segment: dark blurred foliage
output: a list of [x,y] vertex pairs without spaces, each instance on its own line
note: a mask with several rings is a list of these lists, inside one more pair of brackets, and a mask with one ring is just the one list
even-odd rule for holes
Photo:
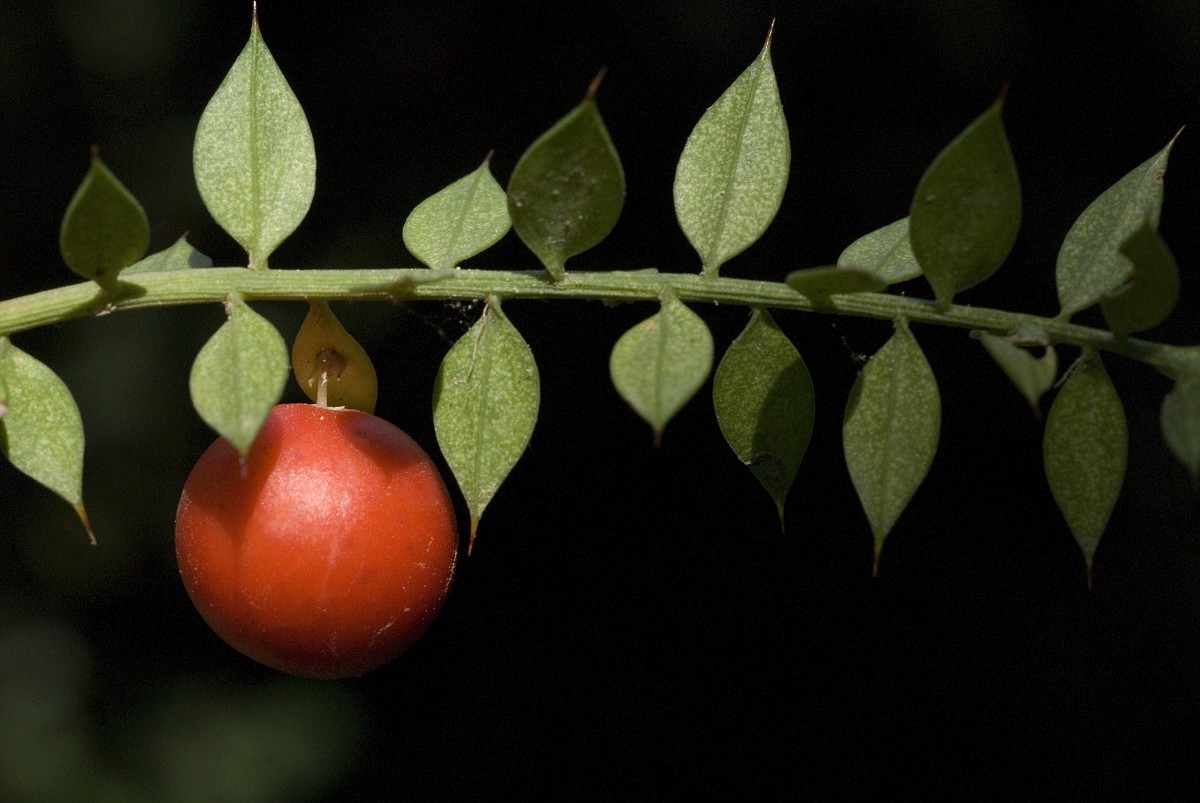
[[[14,342],[57,369],[77,397],[89,439],[84,492],[101,544],[91,548],[69,508],[4,465],[0,467],[0,799],[18,800],[368,800],[388,796],[641,798],[680,795],[926,798],[941,790],[985,797],[1141,795],[1198,781],[1194,745],[1200,721],[1200,501],[1158,436],[1158,407],[1169,381],[1139,365],[1108,361],[1131,422],[1128,483],[1096,559],[1095,590],[1085,591],[1081,558],[1046,489],[1040,462],[1041,423],[965,332],[914,328],[939,377],[945,414],[941,449],[930,476],[887,542],[878,579],[869,579],[870,538],[840,457],[840,412],[859,363],[888,337],[886,322],[780,315],[815,375],[818,430],[789,502],[783,534],[768,497],[722,443],[704,390],[667,429],[661,449],[608,385],[610,344],[650,308],[533,302],[505,306],[537,356],[544,385],[541,419],[530,448],[488,511],[442,616],[424,640],[394,665],[351,683],[292,682],[239,657],[208,632],[179,586],[172,550],[173,507],[190,465],[212,438],[190,409],[186,380],[192,356],[221,320],[220,308],[155,310],[67,324],[17,336]],[[763,241],[725,266],[725,275],[779,279],[790,269],[830,263],[853,238],[905,215],[912,189],[933,156],[1008,85],[1005,119],[1024,187],[1024,227],[1008,266],[960,301],[1053,314],[1055,253],[1072,220],[1098,193],[1158,150],[1200,111],[1200,11],[1191,0],[1078,4],[906,1],[558,3],[297,4],[260,2],[262,33],[309,115],[319,159],[317,196],[308,219],[271,259],[273,268],[411,266],[399,230],[411,207],[494,152],[493,170],[503,183],[526,145],[577,102],[599,68],[608,67],[598,101],[628,172],[628,204],[613,235],[570,267],[696,270],[699,264],[675,224],[670,191],[675,161],[695,120],[756,55],[775,17],[773,55],[795,149],[789,195]],[[189,0],[0,0],[0,296],[9,297],[74,281],[57,256],[57,226],[94,145],[148,210],[156,249],[184,234],[220,265],[245,259],[205,214],[191,178],[191,138],[201,110],[247,38],[250,3]],[[478,313],[471,305],[359,305],[337,309],[378,363],[383,414],[435,452],[429,400],[439,359]],[[1197,342],[1200,158],[1187,130],[1172,154],[1161,230],[1181,263],[1184,303],[1153,338]],[[472,267],[534,268],[535,262],[512,234]],[[721,351],[745,322],[744,309],[703,309]],[[303,309],[259,304],[290,338]]]

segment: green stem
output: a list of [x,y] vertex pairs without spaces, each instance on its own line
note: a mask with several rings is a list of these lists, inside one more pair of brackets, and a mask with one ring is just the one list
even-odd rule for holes
[[883,293],[864,293],[836,296],[819,306],[782,283],[644,270],[636,271],[572,272],[556,283],[543,271],[446,270],[412,269],[251,271],[244,268],[210,268],[140,274],[120,282],[116,293],[106,293],[90,281],[0,301],[0,333],[5,335],[80,318],[139,308],[222,302],[234,291],[248,300],[482,300],[491,295],[506,299],[573,299],[612,302],[655,301],[668,286],[685,302],[742,305],[884,319],[906,318],[910,321],[1008,334],[1022,328],[1044,333],[1049,343],[1064,343],[1117,353],[1152,365],[1172,376],[1189,349],[1130,338],[1118,338],[1108,331],[1051,318],[987,308],[956,305],[939,312],[934,301]]

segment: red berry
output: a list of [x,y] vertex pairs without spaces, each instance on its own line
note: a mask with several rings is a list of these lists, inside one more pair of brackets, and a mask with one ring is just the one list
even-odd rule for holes
[[450,585],[456,561],[458,533],[450,495],[433,461],[410,437],[390,423],[364,412],[298,404],[275,407],[243,462],[229,441],[219,439],[202,455],[186,481],[177,512],[176,533],[177,560],[185,588],[204,619],[217,634],[237,650],[270,667],[303,677],[332,679],[361,675],[398,657],[427,630],[439,612]]

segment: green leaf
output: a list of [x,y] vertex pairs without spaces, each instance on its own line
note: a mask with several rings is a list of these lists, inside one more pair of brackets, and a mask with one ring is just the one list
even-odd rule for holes
[[1179,271],[1173,256],[1163,240],[1148,221],[1121,245],[1120,252],[1132,265],[1132,275],[1125,285],[1102,297],[1100,302],[1105,319],[1113,333],[1122,336],[1154,327],[1166,319],[1177,304],[1180,293]]
[[598,244],[615,226],[623,206],[625,195],[625,176],[618,155],[593,99],[599,77],[589,90],[588,97],[541,136],[526,150],[515,167],[508,186],[508,211],[514,228],[521,239],[538,257],[554,280],[563,279],[566,260]]
[[1148,222],[1152,229],[1157,229],[1162,204],[1164,178],[1174,138],[1161,151],[1130,172],[1094,200],[1072,225],[1059,251],[1056,268],[1056,284],[1063,317],[1067,317],[1096,303],[1128,281],[1132,266],[1121,250],[1124,243]]
[[244,456],[273,407],[281,397],[289,375],[289,354],[284,340],[272,324],[249,308],[241,298],[231,297],[226,303],[228,318],[197,354],[190,376],[190,391],[193,405],[203,421],[232,444]]
[[691,399],[710,373],[713,359],[713,343],[711,333],[702,319],[681,302],[668,288],[663,293],[659,312],[625,332],[615,345],[610,358],[610,374],[617,392],[653,429],[656,444],[660,441],[662,432],[668,422]]
[[314,300],[293,342],[291,353],[291,364],[297,382],[310,400],[321,406],[345,407],[373,414],[376,406],[378,385],[376,372],[368,354],[337,319],[326,301]]
[[913,253],[909,237],[909,219],[906,217],[866,235],[855,241],[842,252],[837,261],[838,266],[852,266],[867,270],[879,276],[888,284],[894,284],[920,276],[922,271]]
[[404,244],[414,256],[430,268],[445,269],[458,267],[462,261],[483,251],[501,239],[510,227],[506,194],[490,173],[490,157],[480,167],[441,190],[418,205],[408,217],[403,228]]
[[46,487],[71,505],[81,520],[91,540],[95,541],[82,500],[82,479],[84,452],[84,435],[81,417],[69,389],[50,368],[16,347],[5,337],[0,337],[0,450],[17,470]]
[[788,181],[790,158],[789,137],[770,56],[770,36],[759,55],[707,111],[690,134],[679,161],[674,184],[674,200],[677,217],[685,235],[700,256],[705,274],[716,276],[721,265],[756,242],[777,214]]
[[255,20],[250,39],[203,112],[197,130],[194,148],[194,172],[199,193],[216,222],[248,252],[250,268],[266,269],[269,255],[299,225],[310,207],[315,187],[316,158],[312,134],[301,106],[264,43]]
[[502,312],[498,299],[490,299],[479,321],[452,347],[442,362],[436,381],[433,402],[435,433],[442,451],[467,502],[471,518],[471,546],[483,512],[528,445],[536,423],[540,398],[538,369],[528,345]]
[[940,397],[934,374],[905,321],[901,318],[892,337],[868,362],[858,377],[851,391],[843,424],[843,447],[850,476],[874,535],[877,561],[882,543],[926,476],[934,458],[939,440],[941,416]]
[[1173,389],[1165,397],[1162,405],[1160,421],[1165,441],[1172,452],[1187,468],[1194,481],[1200,482],[1200,365],[1193,369],[1180,371]]
[[212,267],[212,260],[194,248],[187,242],[185,237],[181,237],[168,248],[150,255],[125,269],[121,275],[126,276],[142,273],[180,271],[195,268],[205,268]]
[[1057,354],[1052,346],[1043,344],[1045,353],[1036,358],[1029,349],[1019,345],[1020,337],[996,335],[981,331],[978,336],[985,349],[1008,377],[1024,398],[1028,401],[1035,413],[1040,415],[1039,403],[1041,398],[1054,384],[1057,374]]
[[720,362],[714,375],[713,400],[716,416],[723,435],[734,452],[759,480],[775,502],[782,524],[786,497],[808,446],[814,426],[815,398],[811,377],[800,354],[766,310],[755,309],[745,329],[732,343]]
[[992,275],[1006,259],[1016,239],[1021,219],[1021,202],[1018,176],[1001,118],[1002,98],[971,124],[937,156],[920,181],[913,198],[909,222],[909,233],[912,250],[935,294],[940,308],[948,308],[955,294],[978,284]]
[[785,281],[789,287],[810,299],[816,307],[829,306],[831,295],[878,291],[887,288],[887,282],[881,277],[869,270],[856,267],[838,265],[795,270],[788,274]]
[[93,280],[106,289],[114,289],[119,272],[140,259],[148,247],[150,234],[148,221],[140,204],[93,151],[90,168],[66,209],[60,230],[60,250],[68,267],[83,278]]
[[1043,446],[1046,477],[1054,498],[1084,554],[1090,574],[1091,560],[1120,492],[1125,475],[1128,438],[1126,420],[1122,405],[1098,354],[1086,350],[1070,373],[1054,401],[1047,417]]

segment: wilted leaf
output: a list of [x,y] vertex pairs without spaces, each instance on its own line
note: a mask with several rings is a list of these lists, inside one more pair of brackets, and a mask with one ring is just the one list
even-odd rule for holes
[[1036,414],[1040,414],[1039,402],[1042,395],[1052,387],[1057,375],[1057,355],[1053,346],[1045,345],[1043,356],[1035,357],[1028,349],[1016,344],[1013,338],[980,331],[979,339],[986,350],[1000,367],[1031,406]]
[[620,160],[598,110],[593,96],[596,86],[595,81],[586,99],[536,140],[521,157],[513,171],[508,188],[508,209],[513,227],[521,239],[537,256],[555,281],[563,278],[566,260],[598,244],[615,226],[624,203],[625,179]]
[[913,199],[909,221],[909,234],[913,253],[935,293],[939,307],[945,309],[952,303],[954,295],[987,279],[1003,264],[1015,242],[1021,219],[1021,202],[1018,176],[1001,118],[1002,98],[973,122],[937,156],[920,181]]
[[371,360],[363,348],[343,327],[325,301],[310,301],[310,308],[294,340],[291,353],[293,373],[298,383],[310,400],[322,406],[345,407],[373,414],[377,398],[377,376]]
[[479,321],[449,350],[440,367],[434,393],[434,424],[439,445],[465,497],[471,515],[471,544],[482,513],[529,444],[536,422],[540,398],[539,372],[528,345],[503,313],[497,300],[491,299]]
[[1125,473],[1127,453],[1127,427],[1123,407],[1097,353],[1086,351],[1069,375],[1051,406],[1047,419],[1043,443],[1045,470],[1051,491],[1071,530],[1083,551],[1090,572],[1091,560],[1121,490]]
[[877,560],[882,543],[926,476],[934,458],[939,440],[941,419],[940,396],[934,374],[905,321],[900,319],[890,340],[868,361],[851,390],[843,426],[843,444],[848,470],[875,538]]
[[709,375],[713,358],[713,340],[707,325],[668,289],[663,294],[659,312],[625,332],[615,345],[610,357],[610,375],[619,394],[653,429],[656,444],[667,423],[693,396]]
[[922,271],[913,253],[909,237],[909,219],[906,217],[862,237],[855,241],[842,252],[837,261],[838,266],[853,266],[867,270],[883,279],[888,284],[894,284],[920,276]]
[[1122,336],[1154,327],[1166,319],[1177,304],[1180,292],[1179,273],[1173,256],[1155,229],[1147,222],[1121,245],[1120,252],[1132,266],[1132,274],[1125,285],[1101,297],[1101,306],[1105,319],[1113,333]]
[[1098,302],[1105,295],[1117,289],[1128,280],[1132,266],[1121,250],[1124,243],[1148,223],[1151,229],[1157,229],[1162,204],[1164,176],[1174,138],[1163,150],[1130,172],[1094,200],[1072,225],[1060,249],[1056,267],[1056,283],[1063,317],[1067,317]]
[[195,359],[190,376],[190,391],[193,405],[203,421],[232,444],[244,456],[273,407],[280,399],[289,374],[288,350],[282,337],[271,323],[253,311],[239,298],[233,297],[226,304],[228,318],[202,348]]
[[674,186],[676,215],[687,238],[699,254],[705,274],[716,275],[722,263],[746,249],[760,237],[778,212],[787,182],[791,155],[787,127],[770,58],[770,37],[757,58],[703,115],[688,139],[678,164]]
[[17,470],[46,487],[72,506],[83,523],[91,539],[95,543],[82,500],[82,479],[84,452],[84,433],[79,411],[68,388],[50,368],[14,346],[6,337],[0,337],[0,450]]
[[887,282],[876,274],[866,269],[850,266],[824,266],[793,271],[788,274],[785,281],[789,287],[808,298],[817,307],[829,305],[831,295],[878,291],[886,288]]
[[734,340],[720,362],[714,375],[713,400],[716,416],[723,435],[735,453],[759,480],[775,502],[782,524],[785,501],[811,437],[815,414],[814,390],[810,374],[800,354],[766,310],[755,309],[744,331]]
[[250,39],[203,112],[197,130],[194,148],[194,169],[197,188],[213,219],[249,253],[250,268],[266,269],[269,255],[300,224],[310,207],[315,187],[316,158],[312,135],[303,110],[265,44],[255,20]]
[[149,224],[140,204],[100,159],[97,153],[93,152],[90,168],[67,208],[60,229],[60,249],[65,262],[72,271],[86,279],[93,280],[106,289],[114,288],[119,272],[141,258],[149,244]]
[[459,179],[419,204],[407,218],[402,234],[405,245],[414,256],[430,268],[447,269],[459,266],[461,262],[483,251],[501,239],[510,227],[506,195],[491,173],[488,160],[473,172]]

